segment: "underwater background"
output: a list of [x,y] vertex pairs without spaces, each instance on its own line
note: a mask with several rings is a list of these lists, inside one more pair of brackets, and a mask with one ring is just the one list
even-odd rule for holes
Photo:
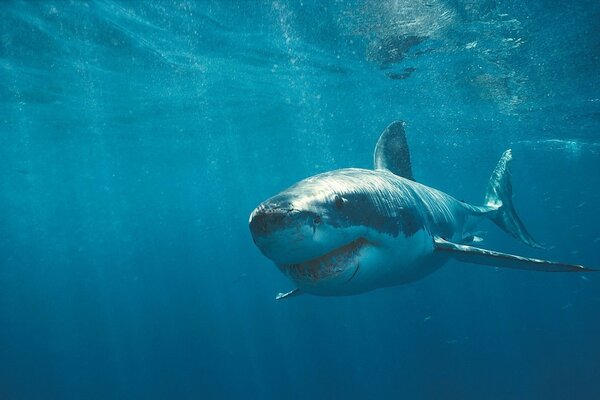
[[545,250],[528,249],[489,223],[483,247],[600,268],[600,3],[596,1],[390,1],[119,1],[4,1],[0,11],[0,399],[453,399],[600,399],[600,274],[563,274],[502,270],[452,262],[420,282],[349,297],[301,296],[277,303],[273,297],[294,287],[254,245],[246,224],[255,205],[306,176],[342,167],[372,167],[372,150],[381,131],[395,119],[405,120],[416,180],[472,203],[481,204],[489,175],[505,148],[514,149],[513,181],[516,206],[533,236],[547,246]]

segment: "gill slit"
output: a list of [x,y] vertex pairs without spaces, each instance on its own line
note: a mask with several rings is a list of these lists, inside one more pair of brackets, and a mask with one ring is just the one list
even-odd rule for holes
[[350,278],[349,278],[347,282],[349,282],[355,277],[358,272],[360,267],[360,263],[357,263],[357,266],[354,272]]

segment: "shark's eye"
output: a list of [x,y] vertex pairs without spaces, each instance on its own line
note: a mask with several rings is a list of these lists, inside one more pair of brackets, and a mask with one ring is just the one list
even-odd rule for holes
[[345,201],[346,203],[346,199],[345,199],[339,195],[336,195],[334,199],[334,203],[337,209],[342,209],[344,206]]
[[316,216],[313,221],[314,225],[317,225],[321,223],[322,222],[322,218],[320,216]]

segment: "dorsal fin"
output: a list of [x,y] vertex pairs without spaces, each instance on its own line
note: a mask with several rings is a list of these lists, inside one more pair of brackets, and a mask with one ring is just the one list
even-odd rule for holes
[[395,174],[414,181],[411,164],[409,150],[404,128],[405,124],[403,121],[394,121],[384,130],[379,139],[375,148],[374,157],[374,163],[375,169],[385,169]]

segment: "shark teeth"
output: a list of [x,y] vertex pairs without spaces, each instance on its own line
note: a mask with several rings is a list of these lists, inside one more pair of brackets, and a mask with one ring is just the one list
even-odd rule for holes
[[292,279],[296,280],[316,282],[326,278],[331,278],[342,274],[346,271],[352,268],[353,272],[351,279],[355,276],[358,269],[358,257],[362,248],[369,242],[363,238],[359,238],[343,246],[335,249],[321,256],[301,263],[285,264],[279,266],[282,271]]

